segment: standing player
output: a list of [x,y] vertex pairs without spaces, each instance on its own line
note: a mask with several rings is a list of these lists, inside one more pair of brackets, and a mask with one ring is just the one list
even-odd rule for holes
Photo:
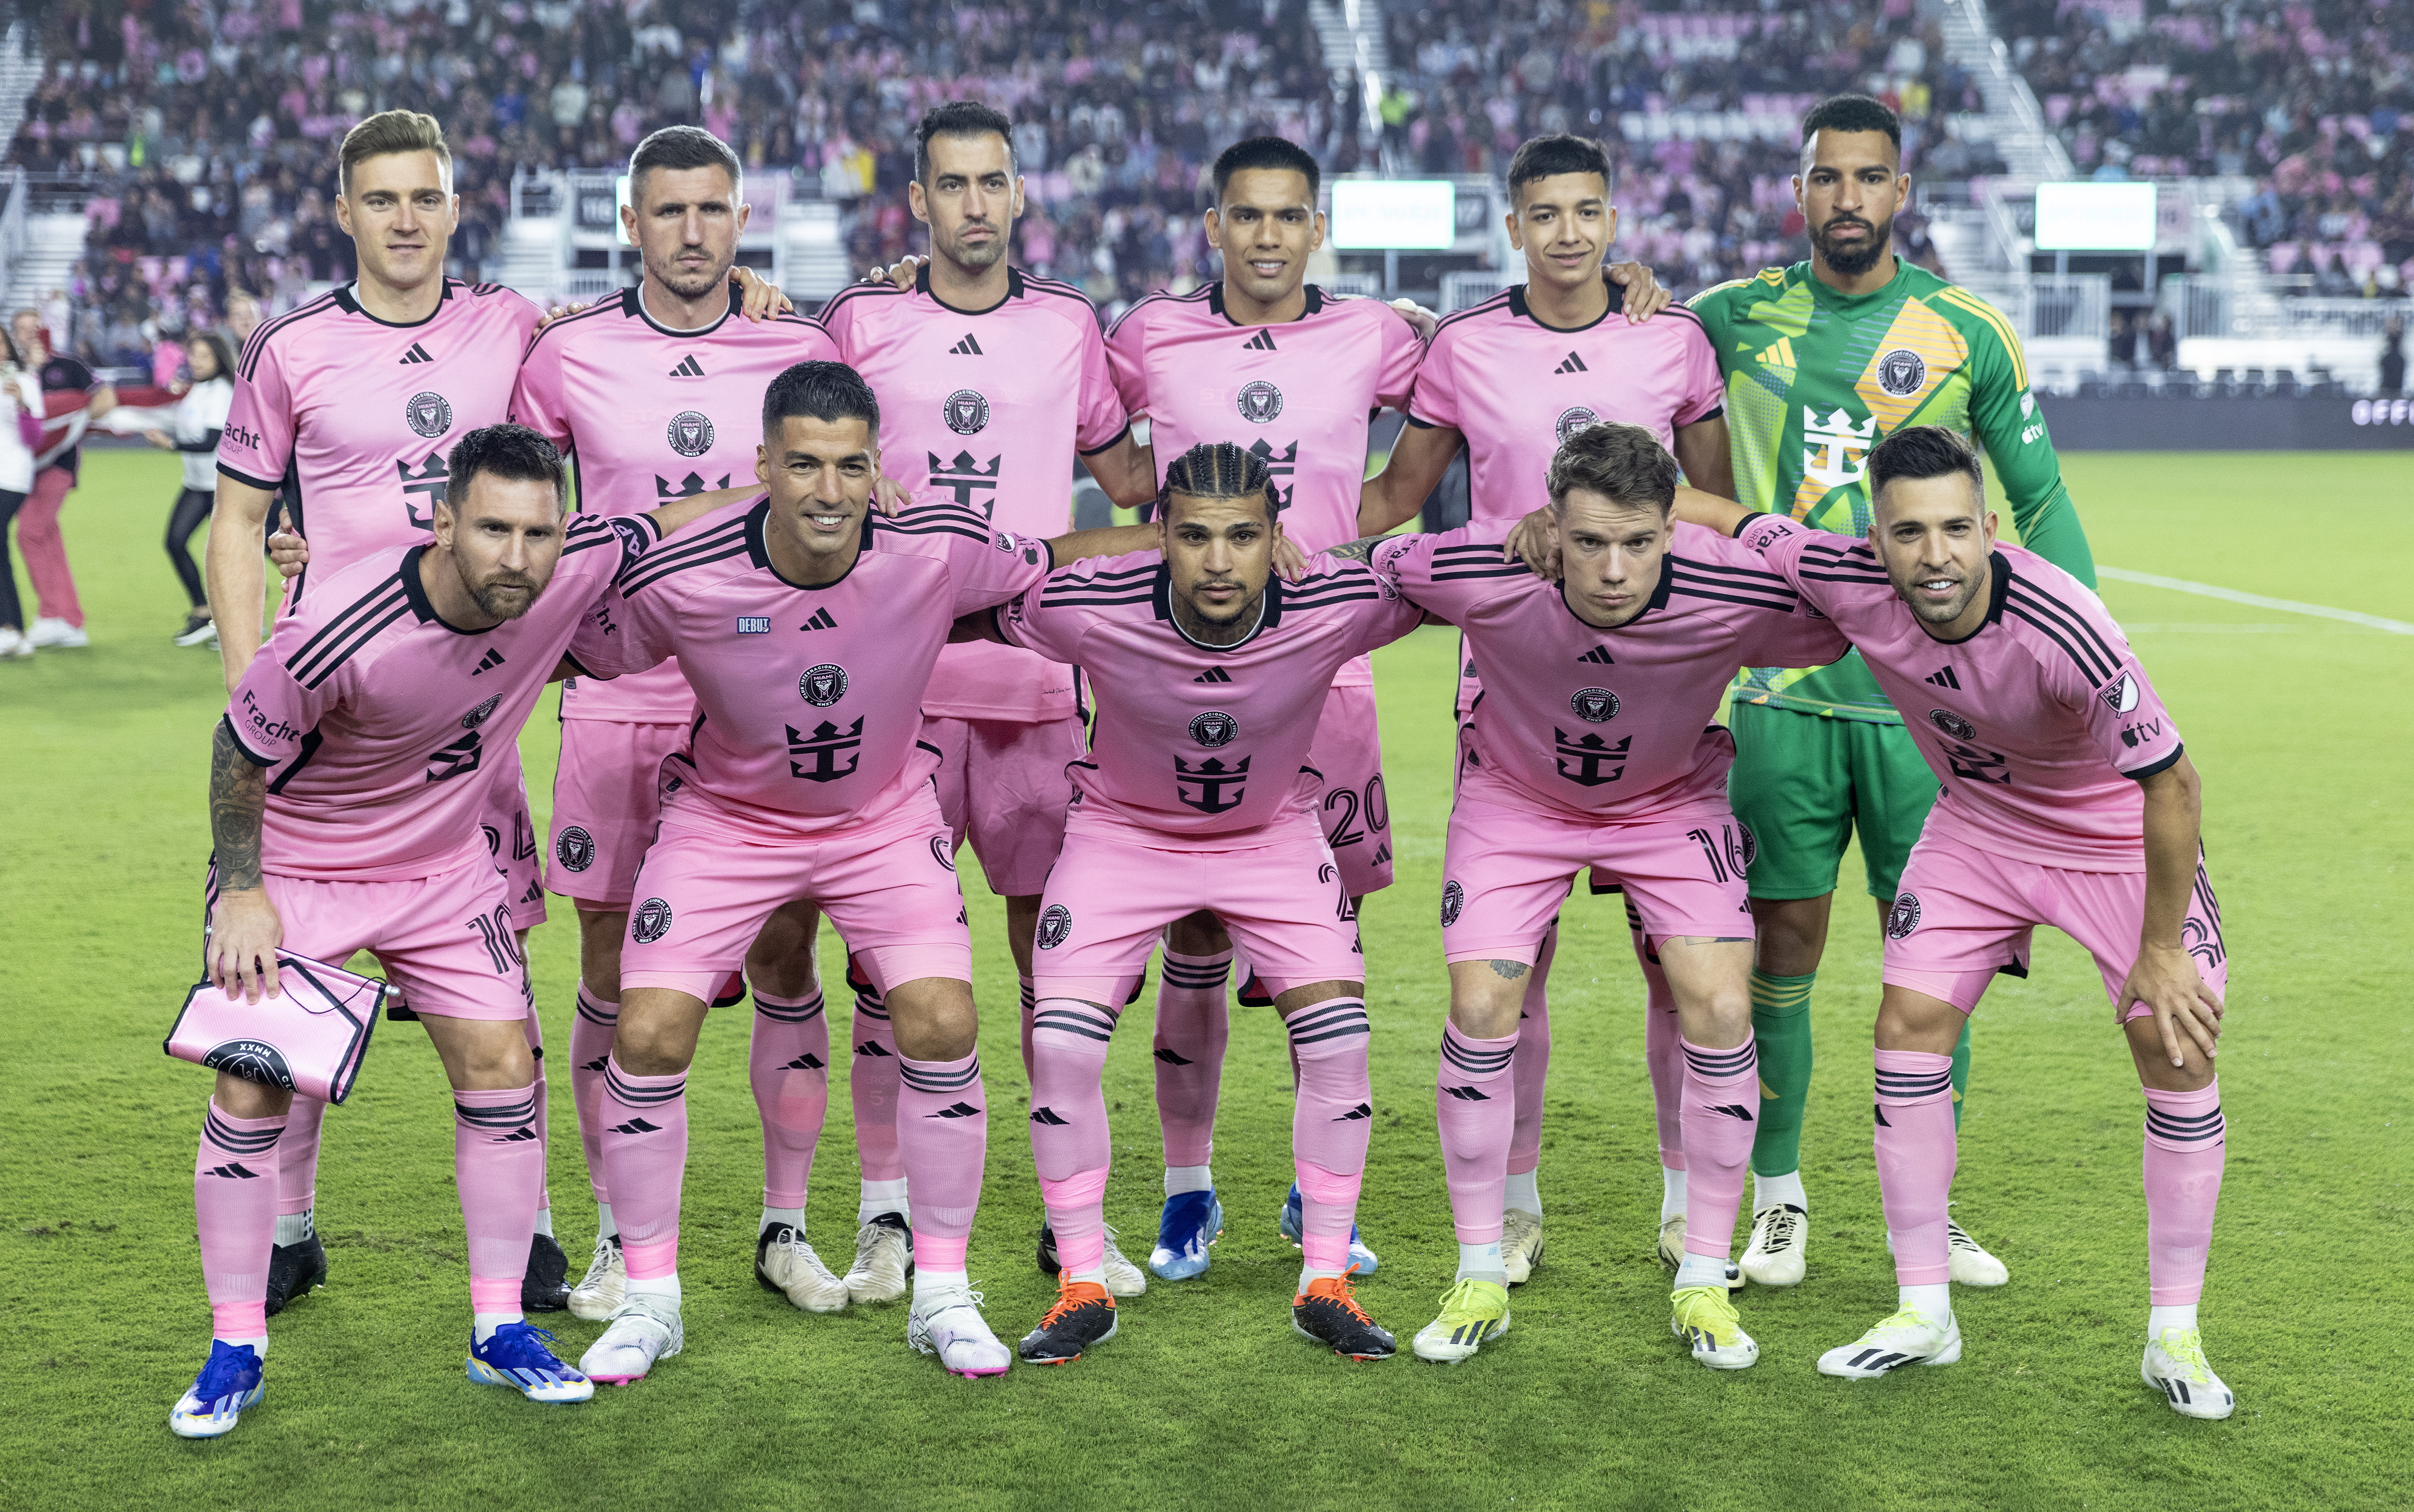
[[[703,510],[693,502],[641,521],[562,520],[566,477],[555,450],[524,428],[500,426],[470,431],[451,450],[446,472],[456,487],[431,507],[429,544],[375,554],[320,581],[309,602],[289,611],[239,681],[215,737],[210,796],[214,841],[204,967],[211,981],[253,1001],[276,992],[278,951],[333,963],[367,948],[416,1006],[454,1088],[455,1156],[474,1309],[469,1375],[547,1401],[586,1401],[593,1386],[553,1356],[522,1314],[522,1276],[544,1186],[542,1086],[524,1031],[529,991],[511,900],[478,833],[486,794],[473,778],[490,749],[512,744],[588,612],[619,568],[654,537]],[[261,1396],[269,1269],[291,1094],[220,1072],[201,1139],[194,1196],[214,1327],[211,1357],[170,1416],[180,1436],[222,1436]]]
[[[1910,192],[1895,113],[1864,96],[1825,100],[1806,117],[1796,195],[1812,243],[1809,260],[1703,292],[1692,302],[1724,368],[1737,497],[1748,505],[1844,534],[1866,534],[1871,517],[1865,474],[1870,448],[1907,423],[1941,424],[1976,436],[2003,478],[2022,542],[2086,586],[2094,583],[2093,558],[2029,385],[2018,335],[1990,304],[1894,255],[1890,227]],[[1737,758],[1730,784],[1736,813],[1759,842],[1750,878],[1759,941],[1752,995],[1766,1090],[1754,1156],[1754,1227],[1741,1270],[1760,1284],[1791,1285],[1804,1278],[1809,1228],[1797,1151],[1811,1065],[1809,1005],[1844,848],[1856,829],[1880,921],[1893,905],[1900,870],[1936,793],[1902,718],[1856,655],[1825,669],[1747,671],[1731,697]],[[1949,1228],[1955,1279],[1966,1284],[2002,1285],[2006,1268],[1957,1224]],[[1959,1119],[1967,1083],[1967,1036],[1954,1050],[1952,1111]]]
[[1999,971],[2025,974],[2033,928],[2049,924],[2093,955],[2143,1085],[2149,1312],[2141,1375],[2183,1416],[2226,1418],[2235,1397],[2206,1363],[2197,1316],[2227,1145],[2214,1065],[2228,962],[2199,838],[2201,783],[2175,727],[2117,626],[2094,592],[2033,552],[1997,543],[1977,452],[1955,429],[1921,424],[1898,430],[1868,453],[1871,526],[1862,541],[1723,504],[1687,511],[1703,524],[1732,529],[1858,646],[1879,688],[1900,708],[1924,708],[1915,744],[1942,790],[1906,865],[1885,927],[1884,990],[1875,1030],[1875,1156],[1900,1293],[1898,1310],[1857,1341],[1822,1356],[1820,1371],[1854,1379],[1960,1359],[1963,1342],[1949,1302],[1948,1195],[1957,1158],[1948,1061],[1964,1020]]
[[[1132,438],[1094,308],[1073,285],[1034,277],[1006,260],[1023,200],[1006,118],[978,102],[957,101],[931,109],[918,125],[911,209],[931,230],[931,255],[903,288],[886,281],[855,285],[833,299],[819,315],[842,359],[860,373],[881,403],[883,459],[915,497],[948,497],[1015,536],[1043,539],[1065,531],[1076,455],[1118,504],[1134,507],[1154,497],[1154,462]],[[1045,880],[1062,841],[1070,787],[1065,771],[1086,749],[1079,673],[1031,652],[992,645],[958,644],[944,649],[923,697],[924,740],[943,750],[939,800],[956,846],[969,838],[991,889],[1003,898],[1021,993],[1025,1065],[1029,1069],[1033,940]],[[845,1279],[855,1301],[884,1300],[902,1292],[909,1209],[893,1122],[899,1075],[889,1023],[873,997],[860,999],[850,1075],[863,1182],[857,1262]],[[1144,1290],[1146,1275],[1116,1253],[1109,1262],[1118,1296]]]
[[1421,1358],[1455,1363],[1509,1326],[1503,1205],[1517,1102],[1511,1063],[1521,1045],[1520,1001],[1572,874],[1587,865],[1622,886],[1673,996],[1683,1064],[1679,1120],[1690,1173],[1671,1327],[1710,1369],[1746,1369],[1758,1357],[1728,1296],[1728,1261],[1752,1134],[1756,1073],[1750,1017],[1751,920],[1744,878],[1751,843],[1736,827],[1725,793],[1733,742],[1710,719],[1738,665],[1820,665],[1845,653],[1846,641],[1745,549],[1708,531],[1670,522],[1678,467],[1643,427],[1604,422],[1579,428],[1559,450],[1545,482],[1563,580],[1556,585],[1500,556],[1511,524],[1495,519],[1441,535],[1395,536],[1371,543],[1377,574],[1431,615],[1461,625],[1486,685],[1468,724],[1449,835],[1440,917],[1453,1001],[1442,1040],[1437,1109],[1460,1254],[1457,1281],[1413,1345]]
[[[1642,426],[1676,457],[1692,486],[1731,497],[1733,486],[1717,357],[1700,322],[1680,307],[1647,324],[1617,319],[1602,265],[1617,228],[1607,158],[1597,142],[1562,133],[1522,143],[1510,164],[1508,234],[1526,258],[1527,282],[1440,321],[1417,376],[1404,431],[1381,472],[1365,483],[1356,529],[1361,536],[1383,535],[1414,517],[1462,446],[1468,451],[1472,521],[1512,524],[1545,500],[1547,476],[1560,445],[1587,425],[1605,420]],[[1526,980],[1513,1070],[1516,1118],[1508,1161],[1507,1220],[1500,1242],[1508,1284],[1523,1283],[1543,1250],[1538,1165],[1550,1034],[1546,986],[1557,937],[1547,931]],[[1687,1206],[1685,1158],[1677,1134],[1678,1025],[1666,977],[1637,928],[1634,942],[1647,985],[1647,1052],[1658,1106],[1663,1181],[1661,1250],[1671,1266],[1680,1263]],[[1463,725],[1481,688],[1472,655],[1463,645],[1457,715]]]

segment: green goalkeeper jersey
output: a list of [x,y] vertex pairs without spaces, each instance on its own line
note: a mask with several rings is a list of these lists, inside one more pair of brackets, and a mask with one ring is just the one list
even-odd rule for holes
[[[2019,339],[2004,316],[1975,295],[1904,260],[1885,287],[1863,296],[1844,296],[1816,278],[1806,261],[1709,289],[1690,302],[1709,334],[1724,377],[1725,410],[1739,502],[1838,533],[1866,536],[1871,516],[1864,478],[1868,452],[1881,438],[1906,424],[1940,424],[1974,437],[1991,461],[2022,543],[2093,587],[2095,580],[2090,550],[2030,387]],[[1880,723],[1901,722],[1855,651],[1826,669],[1747,669],[1735,685],[1734,699],[1807,713]]]

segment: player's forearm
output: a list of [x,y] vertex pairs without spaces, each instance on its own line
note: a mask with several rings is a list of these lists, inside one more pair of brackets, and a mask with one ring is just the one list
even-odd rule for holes
[[1158,546],[1156,528],[1154,525],[1133,525],[1076,531],[1047,540],[1053,565],[1060,568],[1085,557],[1115,556],[1155,550]]
[[1405,424],[1383,467],[1362,486],[1361,503],[1355,528],[1361,537],[1384,535],[1417,515],[1443,477],[1463,442],[1462,435],[1454,426]]
[[1680,427],[1675,433],[1675,454],[1689,484],[1698,490],[1730,499],[1736,496],[1730,438],[1723,415]]
[[2144,802],[2144,842],[2147,878],[2145,905],[2140,941],[2141,948],[2180,949],[2183,944],[2183,926],[2198,865],[2202,787],[2192,763],[2183,753],[2176,763],[2140,781]]
[[1721,534],[1732,537],[1744,521],[1754,511],[1733,500],[1696,487],[1680,485],[1676,491],[1672,518],[1717,531]]
[[219,886],[224,890],[247,891],[261,887],[261,832],[266,791],[265,769],[250,760],[238,747],[223,719],[214,728],[209,793],[215,867]]
[[1155,492],[1155,473],[1152,449],[1139,444],[1128,431],[1113,444],[1099,453],[1081,457],[1082,464],[1115,506],[1134,510],[1153,501]]
[[231,692],[259,649],[265,592],[263,556],[266,516],[273,496],[268,492],[222,475],[218,479],[213,523],[206,541],[204,568],[206,596],[217,632],[226,686]]
[[760,484],[743,488],[720,489],[671,501],[647,512],[663,536],[667,536],[723,506],[764,494]]

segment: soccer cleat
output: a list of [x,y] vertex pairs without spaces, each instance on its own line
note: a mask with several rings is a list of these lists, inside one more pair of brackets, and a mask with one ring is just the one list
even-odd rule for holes
[[991,1329],[979,1309],[984,1295],[959,1285],[916,1295],[908,1312],[906,1342],[919,1353],[937,1355],[947,1372],[973,1379],[1006,1374],[1013,1357]]
[[217,641],[217,630],[213,618],[205,612],[196,611],[189,615],[184,626],[173,637],[173,644],[181,648],[206,645],[215,645]]
[[1176,1193],[1166,1198],[1162,1211],[1159,1235],[1148,1259],[1148,1267],[1162,1279],[1176,1281],[1192,1279],[1204,1273],[1210,1267],[1209,1249],[1223,1234],[1224,1216],[1220,1202],[1212,1189]]
[[1739,1263],[1742,1276],[1758,1285],[1787,1288],[1799,1283],[1806,1278],[1808,1226],[1806,1210],[1791,1204],[1776,1204],[1754,1212],[1751,1238]]
[[[1661,1265],[1673,1272],[1680,1267],[1683,1256],[1683,1243],[1686,1219],[1680,1214],[1662,1221],[1660,1227],[1658,1240],[1658,1255]],[[1736,1263],[1730,1261],[1726,1268],[1726,1286],[1731,1291],[1739,1290],[1746,1284],[1743,1273]]]
[[56,617],[39,617],[25,633],[26,644],[37,648],[81,648],[88,646],[89,641],[85,630]]
[[1542,1220],[1537,1215],[1514,1208],[1505,1210],[1501,1244],[1506,1284],[1512,1286],[1523,1284],[1530,1278],[1531,1271],[1542,1263],[1543,1252]]
[[272,1246],[265,1300],[265,1315],[275,1316],[288,1305],[325,1282],[328,1268],[324,1247],[315,1231],[296,1244]]
[[565,1404],[591,1400],[595,1383],[559,1360],[547,1347],[556,1335],[522,1322],[499,1326],[482,1346],[473,1340],[467,1364],[467,1375],[474,1382],[511,1387],[533,1401]]
[[1336,1354],[1362,1361],[1390,1358],[1397,1350],[1393,1336],[1375,1324],[1355,1299],[1351,1276],[1317,1278],[1292,1301],[1293,1330],[1332,1349]]
[[2003,1262],[1977,1243],[1958,1223],[1948,1220],[1947,1232],[1950,1281],[1957,1284],[1983,1288],[2001,1287],[2008,1282],[2008,1271]]
[[1061,1276],[1057,1299],[1036,1328],[1019,1342],[1016,1353],[1027,1363],[1037,1365],[1065,1364],[1079,1358],[1085,1350],[1116,1335],[1119,1321],[1115,1302],[1109,1289],[1096,1283],[1071,1281],[1068,1273]]
[[1961,1356],[1962,1342],[1957,1321],[1949,1312],[1940,1323],[1915,1310],[1905,1309],[1889,1315],[1852,1343],[1826,1351],[1816,1364],[1820,1373],[1849,1379],[1873,1379],[1908,1365],[1942,1366],[1956,1363]]
[[843,1311],[852,1297],[847,1283],[830,1272],[801,1235],[788,1223],[775,1223],[759,1234],[754,1274],[767,1290],[782,1293],[799,1310],[828,1314]]
[[555,1237],[541,1233],[533,1235],[523,1280],[522,1296],[523,1312],[553,1312],[566,1310],[570,1294],[567,1275],[568,1260]]
[[1691,1286],[1672,1293],[1672,1333],[1688,1343],[1694,1360],[1710,1369],[1728,1371],[1747,1369],[1757,1361],[1759,1354],[1757,1343],[1740,1328],[1739,1319],[1728,1289],[1716,1286]]
[[678,1305],[659,1297],[641,1295],[628,1298],[610,1315],[608,1326],[582,1356],[578,1371],[599,1384],[628,1385],[646,1377],[654,1362],[679,1354],[683,1347],[683,1327]]
[[624,1299],[626,1278],[625,1260],[618,1234],[598,1237],[589,1267],[581,1282],[570,1291],[567,1300],[568,1309],[576,1318],[591,1322],[609,1318]]
[[2143,1383],[2164,1394],[2172,1410],[2183,1416],[2202,1419],[2225,1419],[2234,1411],[2234,1393],[2208,1366],[2198,1328],[2166,1328],[2159,1337],[2147,1342],[2140,1368]]
[[234,1346],[214,1339],[210,1358],[171,1409],[169,1426],[176,1435],[188,1438],[218,1438],[236,1428],[242,1412],[257,1404],[263,1398],[263,1364],[250,1344]]
[[1117,1298],[1143,1295],[1147,1288],[1147,1274],[1118,1250],[1118,1232],[1110,1224],[1104,1230],[1104,1251],[1103,1263],[1108,1291]]
[[886,1303],[905,1296],[915,1272],[911,1229],[902,1215],[893,1212],[881,1212],[858,1228],[854,1264],[842,1279],[850,1299],[857,1304]]
[[[1289,1190],[1279,1222],[1280,1233],[1296,1247],[1302,1247],[1303,1220],[1303,1197],[1295,1181]],[[1379,1262],[1375,1253],[1363,1241],[1353,1220],[1348,1253],[1349,1270],[1362,1279],[1377,1272]]]
[[1507,1332],[1511,1317],[1506,1284],[1475,1279],[1459,1280],[1442,1297],[1439,1315],[1413,1337],[1412,1347],[1417,1357],[1438,1363],[1458,1363],[1475,1355],[1483,1344]]

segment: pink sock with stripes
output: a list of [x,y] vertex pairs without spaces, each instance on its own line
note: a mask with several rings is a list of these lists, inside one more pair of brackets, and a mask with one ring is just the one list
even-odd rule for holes
[[1110,1041],[1120,1015],[1119,1011],[1078,1000],[1052,998],[1041,1001],[1035,1015],[1031,1142],[1061,1266],[1078,1279],[1096,1280],[1103,1264],[1103,1192],[1110,1164],[1110,1142],[1101,1079]]
[[851,1028],[853,1045],[849,1079],[861,1178],[867,1182],[905,1179],[906,1172],[900,1153],[898,1119],[900,1060],[891,1023],[880,992],[851,958],[847,978],[856,994]]
[[537,1130],[536,1087],[532,1084],[510,1090],[454,1090],[456,1187],[462,1210],[473,1310],[484,1324],[512,1321],[521,1318],[521,1284],[529,1252],[544,1176],[544,1142]]
[[1744,1175],[1757,1126],[1758,1081],[1755,1045],[1749,1035],[1739,1046],[1712,1049],[1678,1037],[1684,1066],[1679,1120],[1688,1170],[1685,1253],[1724,1260],[1730,1255],[1744,1184]]
[[278,1146],[288,1127],[288,1115],[246,1119],[227,1115],[213,1099],[208,1105],[199,1145],[194,1184],[197,1226],[205,1286],[211,1306],[213,1337],[233,1342],[266,1339],[264,1302],[278,1206]]
[[911,1224],[918,1286],[924,1275],[959,1276],[964,1271],[967,1238],[980,1197],[989,1119],[977,1051],[955,1060],[924,1060],[899,1057],[900,1088],[895,1115],[899,1154],[911,1195]]
[[756,987],[748,1075],[762,1124],[765,1157],[764,1205],[774,1208],[801,1208],[806,1203],[811,1169],[827,1110],[829,1036],[824,1001],[818,990],[798,1001],[781,1001]]
[[1213,1138],[1229,1027],[1228,997],[1232,951],[1197,957],[1166,949],[1162,952],[1153,1047],[1155,1096],[1161,1122],[1164,1164],[1168,1166],[1205,1166],[1212,1162]]
[[2226,1127],[2216,1080],[2195,1091],[2144,1090],[2147,1106],[2142,1162],[2148,1214],[2147,1239],[2152,1306],[2185,1306],[2199,1301],[2226,1156]]
[[638,1076],[626,1072],[615,1059],[607,1061],[602,1103],[602,1152],[630,1280],[657,1280],[676,1275],[680,1202],[689,1130],[684,1071],[664,1075]]
[[1512,1062],[1514,1119],[1506,1166],[1507,1174],[1523,1175],[1536,1171],[1539,1165],[1542,1119],[1551,1041],[1547,983],[1559,933],[1555,923],[1543,939],[1522,1000],[1516,1054]]
[[1348,1250],[1373,1122],[1368,1059],[1369,1025],[1363,999],[1335,997],[1295,1010],[1285,1022],[1298,1074],[1293,1127],[1294,1167],[1303,1196],[1302,1244],[1307,1270],[1318,1275],[1341,1275],[1348,1269]]
[[[1647,937],[1637,928],[1631,937],[1646,987],[1645,1060],[1652,1087],[1660,1161],[1663,1170],[1687,1171],[1681,1117],[1685,1063],[1674,995],[1658,956],[1647,945]],[[1756,1086],[1751,1090],[1755,1107],[1758,1094]]]
[[1959,1147],[1952,1114],[1949,1056],[1926,1052],[1875,1050],[1874,1151],[1887,1228],[1893,1246],[1900,1286],[1945,1284],[1949,1282],[1948,1208]]
[[1440,1046],[1437,1096],[1438,1123],[1454,1228],[1459,1244],[1495,1244],[1500,1239],[1503,1223],[1508,1155],[1514,1117],[1512,1063],[1521,1039],[1517,1030],[1503,1038],[1479,1039],[1464,1034],[1454,1023],[1446,1022]]
[[604,1073],[617,1027],[618,1002],[602,1000],[581,980],[575,992],[575,1012],[570,1038],[571,1081],[579,1134],[592,1198],[601,1206],[610,1201],[604,1176],[601,1138]]

